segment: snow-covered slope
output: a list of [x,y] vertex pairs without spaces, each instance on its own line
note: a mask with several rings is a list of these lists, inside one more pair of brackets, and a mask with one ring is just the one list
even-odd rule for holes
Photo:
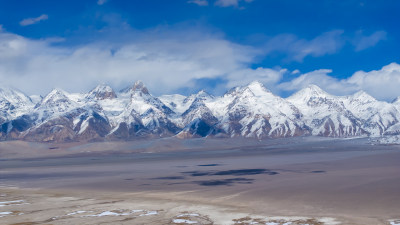
[[72,109],[78,107],[78,103],[74,101],[68,97],[69,94],[64,91],[60,89],[53,89],[50,93],[43,98],[41,102],[37,104],[34,108],[34,111],[39,114],[38,118],[41,122],[52,117],[56,117],[71,110]]
[[183,104],[190,105],[181,115],[181,123],[184,127],[182,131],[177,135],[180,137],[192,137],[199,136],[204,137],[213,134],[218,131],[215,129],[218,125],[218,119],[214,115],[210,108],[206,107],[206,103],[214,100],[213,96],[202,90],[196,94],[194,94],[184,99]]
[[4,122],[5,121],[10,120],[26,113],[30,110],[31,110],[34,105],[34,104],[30,98],[21,92],[15,89],[9,88],[0,88],[0,122]]
[[204,91],[188,96],[174,95],[153,96],[141,81],[119,92],[115,92],[111,87],[104,84],[99,85],[87,93],[68,93],[59,89],[54,89],[44,97],[36,96],[29,97],[17,90],[8,88],[0,88],[0,140],[23,139],[34,141],[64,141],[149,138],[173,136],[184,138],[219,136],[224,137],[244,137],[261,138],[284,137],[303,135],[313,135],[339,137],[360,136],[391,136],[400,134],[400,100],[398,99],[391,103],[379,101],[362,91],[348,96],[335,96],[327,93],[315,85],[311,85],[287,98],[276,96],[259,82],[253,82],[246,86],[233,88],[223,96],[215,97]]
[[392,104],[385,102],[378,101],[366,93],[361,91],[349,96],[334,96],[325,92],[315,85],[311,85],[306,88],[301,90],[288,98],[286,99],[295,105],[301,111],[304,116],[303,120],[307,126],[311,128],[313,135],[332,136],[356,136],[363,135],[378,136],[383,134],[390,127],[399,121],[400,111]]
[[363,91],[360,91],[351,96],[340,98],[343,102],[345,107],[356,117],[360,120],[360,124],[362,129],[366,131],[371,136],[379,136],[386,132],[388,128],[392,126],[400,121],[400,111],[392,104],[386,102],[378,101]]
[[170,95],[163,95],[159,97],[158,98],[167,106],[176,113],[179,114],[181,114],[185,112],[190,106],[191,102],[186,101],[187,97],[179,94],[174,94]]
[[302,116],[298,109],[293,104],[282,98],[273,94],[268,90],[259,82],[253,82],[247,86],[234,88],[225,95],[206,104],[218,119],[220,128],[232,137],[236,136],[253,137],[261,138],[266,137],[283,137],[301,135],[309,132],[300,119]]
[[85,98],[89,100],[98,100],[113,99],[117,97],[117,96],[114,91],[110,86],[104,84],[96,86],[94,89],[93,89],[87,94],[86,94]]
[[347,136],[362,135],[366,132],[362,128],[359,120],[351,111],[347,109],[342,100],[341,97],[334,96],[327,93],[315,85],[310,85],[286,99],[291,103],[297,107],[303,116],[302,120],[312,131],[312,135],[331,136]]
[[170,117],[174,117],[175,113],[160,100],[150,94],[148,90],[141,81],[137,81],[132,87],[122,90],[119,94],[117,102],[118,108],[122,107],[121,113],[117,113],[113,116],[109,116],[113,123],[114,128],[110,134],[113,137],[122,138],[137,137],[149,135],[154,136],[168,136],[176,134],[179,129],[175,123],[171,122]]

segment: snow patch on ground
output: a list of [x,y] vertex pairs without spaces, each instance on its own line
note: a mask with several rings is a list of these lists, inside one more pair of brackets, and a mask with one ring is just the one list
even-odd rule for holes
[[21,205],[19,204],[26,202],[23,200],[15,200],[11,201],[8,201],[0,202],[0,207],[2,207],[12,205]]
[[186,213],[188,214],[183,214],[176,216],[179,217],[186,217],[189,216],[198,217],[201,215],[194,213]]
[[148,211],[144,214],[138,215],[141,216],[145,216],[156,215],[159,213],[156,211]]
[[325,217],[323,218],[319,218],[318,221],[328,225],[337,225],[342,223],[338,221],[334,218],[329,217]]
[[390,222],[390,225],[400,225],[400,219],[398,220],[392,220],[388,221]]
[[186,212],[180,212],[182,213],[178,215],[173,218],[172,219],[171,223],[180,224],[214,224],[214,222],[207,216],[203,216],[197,213],[190,212],[184,211]]
[[12,214],[14,212],[0,212],[0,217],[4,217],[3,216]]
[[[113,216],[126,216],[141,212],[145,212],[144,213],[139,215],[140,216],[145,216],[156,215],[159,213],[156,211],[136,210],[132,210],[128,211],[124,210],[115,210],[111,211],[104,211],[100,213],[91,215],[85,215],[81,217],[94,217]],[[78,211],[74,212],[66,215],[72,215],[84,213],[87,211]]]
[[315,224],[334,225],[341,224],[340,222],[333,218],[327,218],[329,217],[322,218],[318,218],[296,217],[275,217],[257,218],[253,218],[248,216],[242,218],[234,219],[234,224],[255,224],[276,225],[304,225]]
[[105,211],[103,212],[98,214],[92,215],[87,215],[87,217],[95,217],[110,216],[119,216],[123,214],[113,212],[111,211]]
[[145,210],[131,210],[131,213],[135,213],[142,212]]
[[85,213],[88,211],[76,211],[74,212],[68,213],[67,216],[69,216],[79,214]]

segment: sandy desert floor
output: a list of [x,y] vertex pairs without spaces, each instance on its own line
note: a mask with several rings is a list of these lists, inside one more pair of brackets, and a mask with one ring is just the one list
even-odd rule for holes
[[0,147],[0,224],[266,224],[270,225],[331,224],[388,224],[396,225],[400,223],[400,146],[374,146],[364,139],[345,140],[341,139],[295,138],[290,140],[250,141],[227,142],[216,140],[167,140],[160,142],[97,143],[62,145],[51,145],[16,142],[2,143]]
[[193,199],[188,200],[184,200],[182,196],[190,194],[181,192],[175,193],[153,193],[141,192],[126,194],[102,192],[80,192],[45,190],[41,190],[10,188],[1,188],[2,205],[0,209],[4,211],[0,215],[2,224],[258,224],[339,224],[334,218],[290,217],[276,217],[246,213],[246,210],[241,207],[217,204],[212,202],[207,203],[201,200],[197,201]]

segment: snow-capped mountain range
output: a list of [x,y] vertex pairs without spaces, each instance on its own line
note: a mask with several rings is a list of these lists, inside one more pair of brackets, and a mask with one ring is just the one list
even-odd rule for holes
[[117,92],[105,84],[99,85],[86,94],[68,93],[59,89],[54,89],[46,97],[28,96],[17,90],[9,88],[0,88],[0,140],[20,140],[54,142],[110,140],[131,140],[141,138],[156,138],[174,136],[181,138],[210,137],[229,137],[272,138],[311,135],[335,137],[344,137],[365,136],[380,137],[400,134],[400,97],[391,103],[379,101],[362,91],[349,96],[336,96],[328,94],[317,86],[311,85],[286,98],[282,98],[272,93],[259,82],[253,82],[246,86],[233,88],[223,96],[215,97],[203,91],[189,96],[173,95],[153,96],[142,82],[136,82],[134,85]]

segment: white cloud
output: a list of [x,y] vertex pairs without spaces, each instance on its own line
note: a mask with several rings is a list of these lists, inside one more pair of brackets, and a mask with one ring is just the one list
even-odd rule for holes
[[292,34],[281,34],[267,39],[264,46],[266,53],[272,53],[276,52],[286,54],[287,56],[286,61],[294,61],[301,62],[308,56],[318,57],[326,55],[334,54],[341,50],[345,44],[350,43],[355,46],[355,51],[360,51],[374,46],[381,41],[386,39],[387,33],[384,31],[377,31],[368,36],[363,35],[360,31],[353,35],[346,35],[343,30],[334,30],[320,34],[312,39],[302,39]]
[[218,0],[215,2],[215,6],[216,5],[223,7],[226,7],[233,6],[237,7],[238,5],[239,0]]
[[292,71],[291,74],[299,74],[300,72],[300,70],[296,69]]
[[[235,7],[240,9],[244,9],[244,7],[239,7],[240,2],[244,2],[249,3],[253,1],[254,0],[215,0],[214,3],[215,6],[224,7]],[[188,3],[191,3],[196,4],[200,6],[208,6],[209,4],[209,0],[189,0]]]
[[[217,0],[215,3],[216,6],[225,7],[229,7],[234,6],[232,7],[237,7],[239,6],[239,2],[243,1],[242,0]],[[247,3],[254,1],[252,0],[244,0],[244,2],[248,2]]]
[[279,89],[287,91],[297,91],[301,89],[306,87],[311,84],[314,84],[320,87],[324,90],[332,94],[345,95],[353,93],[358,90],[353,85],[349,84],[329,75],[333,71],[329,69],[320,69],[308,73],[302,74],[294,79],[290,81],[281,83],[278,86]]
[[102,5],[106,3],[108,0],[98,0],[97,3],[98,5]]
[[37,93],[44,94],[54,87],[59,87],[69,91],[86,91],[101,82],[106,82],[116,88],[122,88],[137,80],[143,80],[154,94],[170,93],[182,87],[187,87],[193,79],[213,78],[246,68],[260,52],[251,47],[235,44],[221,38],[216,35],[194,33],[189,31],[173,34],[163,33],[158,30],[141,33],[134,33],[123,41],[100,41],[77,47],[61,47],[60,43],[54,44],[54,39],[33,40],[15,34],[4,32],[0,33],[0,79],[2,84],[14,86],[29,93]]
[[378,43],[383,40],[386,40],[387,36],[387,32],[383,31],[377,31],[368,36],[364,36],[362,33],[362,31],[358,31],[356,36],[354,40],[353,39],[353,43],[355,46],[355,50],[357,51],[361,51],[368,48],[375,46]]
[[340,79],[335,78],[329,75],[333,71],[325,69],[313,71],[309,73],[303,74],[293,80],[279,84],[279,89],[290,91],[296,91],[301,89],[310,84],[315,84],[319,86],[330,93],[338,95],[348,95],[360,90],[363,90],[375,97],[377,99],[390,101],[400,95],[400,65],[396,63],[392,63],[383,67],[379,70],[375,70],[368,72],[358,71],[348,78]]
[[391,100],[396,97],[400,96],[400,65],[396,63],[392,63],[383,67],[379,70],[374,70],[369,72],[359,71],[353,74],[352,76],[345,80],[345,84],[346,83],[353,85],[357,87],[357,89],[364,90],[375,97],[379,99]]
[[32,18],[28,18],[21,21],[20,20],[20,25],[22,26],[26,26],[35,24],[41,21],[46,20],[48,19],[48,15],[47,14],[43,14],[38,17]]
[[312,56],[316,57],[335,53],[342,48],[345,43],[344,37],[342,36],[343,32],[342,30],[335,30],[326,32],[310,40],[300,39],[294,35],[290,34],[284,34],[278,35],[268,40],[265,45],[265,49],[267,53],[276,52],[282,52],[287,54],[288,56],[287,60],[292,60],[302,62],[304,58],[308,56]]
[[235,71],[231,73],[227,74],[227,76],[225,77],[228,81],[226,85],[227,88],[231,88],[237,86],[242,86],[252,82],[256,80],[259,81],[264,84],[272,90],[275,90],[274,86],[281,80],[283,76],[287,71],[286,69],[276,69],[264,68],[260,67],[255,69],[248,68]]
[[209,4],[207,0],[191,0],[187,2],[190,3],[196,4],[200,6],[208,6],[208,4]]
[[[166,29],[158,27],[152,30],[142,31],[132,30],[122,30],[123,35],[113,30],[102,29],[101,34],[111,33],[114,39],[109,39],[108,35],[85,45],[73,46],[61,43],[66,39],[53,38],[34,40],[5,31],[0,32],[0,84],[13,86],[32,94],[36,93],[45,94],[54,87],[59,87],[72,92],[85,92],[99,83],[106,82],[117,89],[125,87],[137,80],[142,80],[148,85],[151,92],[156,95],[170,93],[186,87],[195,88],[196,80],[207,79],[221,79],[227,82],[217,86],[220,89],[227,89],[234,86],[246,84],[258,79],[275,93],[283,91],[296,91],[312,83],[317,85],[333,94],[341,95],[350,94],[362,89],[379,99],[390,100],[400,95],[400,65],[395,63],[386,66],[379,70],[367,72],[359,71],[345,79],[338,79],[331,75],[332,70],[322,69],[303,74],[297,70],[291,72],[285,69],[277,68],[260,68],[253,69],[249,67],[265,52],[257,48],[238,44],[225,40],[222,35],[211,33],[197,28],[193,30]],[[311,40],[296,39],[292,40],[293,36],[286,36],[289,40],[281,39],[282,43],[288,43],[296,49],[292,51],[293,57],[303,54],[318,55],[333,52],[337,44],[330,44],[328,40],[333,40],[332,36],[339,35],[334,32],[321,35]],[[313,51],[299,51],[305,48]],[[321,43],[327,39],[328,43]]]

